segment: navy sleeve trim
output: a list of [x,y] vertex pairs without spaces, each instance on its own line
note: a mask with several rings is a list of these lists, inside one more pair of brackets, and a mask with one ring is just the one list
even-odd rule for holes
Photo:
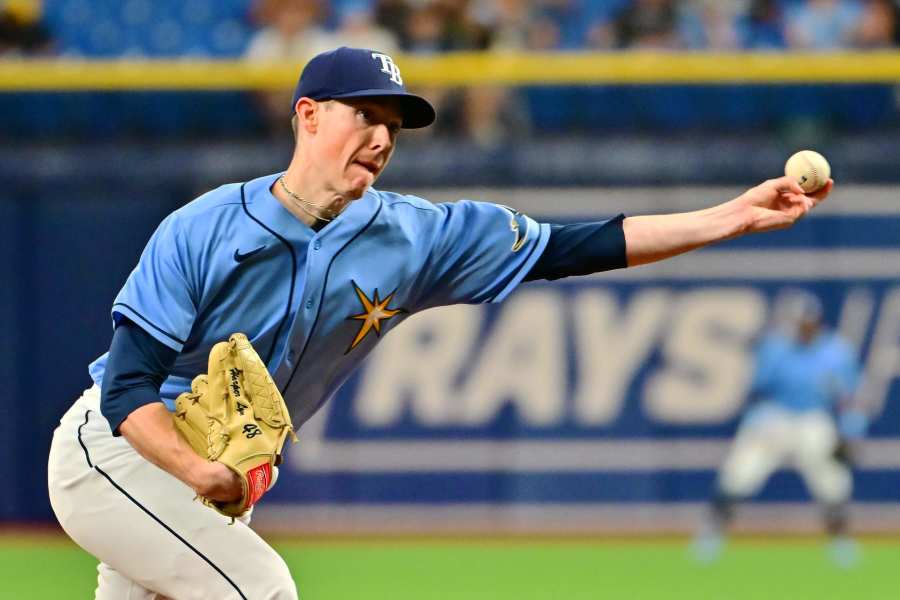
[[102,384],[100,410],[109,423],[114,436],[120,435],[118,428],[129,414],[141,406],[160,401],[159,391],[163,382],[168,375],[179,353],[159,341],[132,321],[123,318],[114,333],[107,360]]
[[138,311],[129,305],[124,303],[113,303],[113,309],[118,306],[126,308],[142,320],[149,326],[163,335],[183,346],[186,342],[164,330],[156,325],[142,314]]
[[531,281],[540,279],[553,280],[571,276],[578,276],[627,267],[627,259],[624,232],[622,223],[625,217],[621,214],[607,221],[562,225],[552,224],[549,240],[544,251],[526,277],[524,281]]

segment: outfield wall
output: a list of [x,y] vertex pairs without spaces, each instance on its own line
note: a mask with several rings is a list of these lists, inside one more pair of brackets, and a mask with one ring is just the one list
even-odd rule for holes
[[[276,490],[259,511],[257,525],[282,531],[583,532],[649,533],[687,531],[696,527],[747,397],[752,341],[771,318],[774,297],[787,288],[803,288],[822,296],[827,318],[859,349],[865,366],[864,400],[875,418],[855,475],[856,527],[868,531],[900,531],[900,209],[894,188],[855,188],[840,190],[821,212],[788,231],[735,241],[661,264],[560,282],[527,284],[501,306],[443,308],[415,316],[385,340],[358,375],[304,428]],[[551,221],[599,218],[624,209],[631,214],[696,208],[739,192],[736,188],[683,188],[677,189],[527,190],[501,192],[485,190],[429,191],[427,198],[487,197]],[[779,471],[738,522],[748,530],[811,531],[820,525],[799,477]]]
[[[856,474],[857,524],[870,531],[900,531],[900,206],[896,187],[843,186],[825,206],[792,230],[737,240],[661,264],[560,282],[526,284],[502,306],[441,308],[415,317],[387,339],[331,403],[304,428],[274,490],[256,513],[260,527],[284,531],[590,531],[643,532],[682,531],[694,526],[745,400],[752,339],[770,316],[773,297],[787,287],[801,287],[822,295],[826,316],[858,346],[866,368],[865,399],[876,417]],[[0,474],[16,485],[0,502],[3,521],[50,520],[45,488],[45,455],[54,423],[88,381],[86,366],[110,342],[109,304],[159,219],[190,196],[186,186],[141,192],[111,188],[67,196],[49,193],[12,195],[0,204],[0,233],[11,259],[1,263],[0,316],[5,331],[0,375],[7,384],[7,401],[2,404]],[[697,208],[734,195],[738,187],[700,188],[568,188],[419,190],[434,201],[468,197],[505,203],[542,220],[565,221]],[[801,482],[791,473],[778,473],[746,514],[747,528],[775,529],[817,526]]]

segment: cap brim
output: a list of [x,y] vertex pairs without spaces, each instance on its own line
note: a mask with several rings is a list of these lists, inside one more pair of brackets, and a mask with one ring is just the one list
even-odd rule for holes
[[432,124],[436,117],[435,109],[426,99],[420,96],[401,91],[393,91],[381,89],[369,89],[367,90],[358,90],[350,93],[331,95],[332,99],[341,99],[357,97],[389,97],[396,98],[400,104],[403,119],[402,128],[413,129],[426,127]]

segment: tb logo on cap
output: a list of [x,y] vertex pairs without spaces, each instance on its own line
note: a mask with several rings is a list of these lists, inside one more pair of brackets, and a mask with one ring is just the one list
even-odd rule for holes
[[395,64],[390,56],[381,53],[373,52],[371,55],[374,60],[381,60],[382,71],[390,76],[390,80],[398,85],[403,85],[399,67]]

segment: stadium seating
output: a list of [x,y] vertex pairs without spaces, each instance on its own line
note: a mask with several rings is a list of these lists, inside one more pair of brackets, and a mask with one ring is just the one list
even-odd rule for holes
[[[664,131],[676,132],[710,128],[737,132],[751,130],[763,124],[789,127],[796,121],[815,121],[833,129],[878,128],[898,120],[891,85],[804,86],[653,86],[600,86],[531,87],[520,90],[535,132],[574,133]],[[61,56],[110,59],[159,58],[238,58],[243,54],[255,29],[249,17],[252,0],[46,0],[44,19]],[[84,134],[104,136],[132,133],[137,136],[254,135],[264,127],[247,93],[106,93],[62,93],[35,95],[5,94],[0,96],[0,133],[37,137]],[[589,26],[607,21],[630,0],[597,1],[572,1],[567,9],[548,3],[541,14],[559,25],[559,50],[581,50]],[[334,0],[324,23],[333,26],[336,14],[372,0]],[[102,115],[102,130],[98,132],[96,115]]]

